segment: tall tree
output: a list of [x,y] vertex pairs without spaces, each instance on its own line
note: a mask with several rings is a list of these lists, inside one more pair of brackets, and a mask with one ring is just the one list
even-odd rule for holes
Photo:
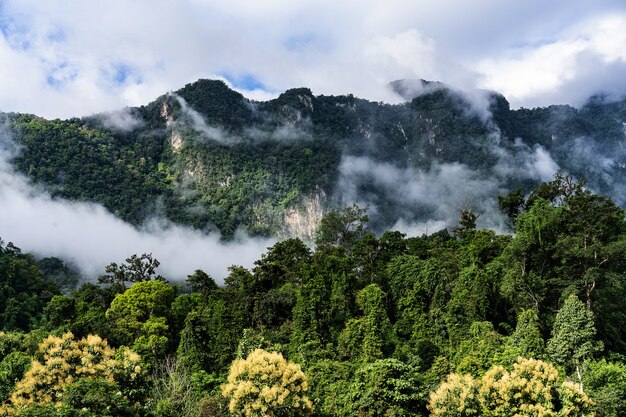
[[552,338],[548,340],[547,351],[555,362],[564,366],[569,370],[575,371],[579,384],[579,390],[583,392],[583,376],[585,368],[585,361],[592,358],[595,354],[602,350],[602,342],[594,340],[596,334],[593,313],[585,308],[584,304],[579,300],[577,296],[572,294],[566,300],[557,314],[552,333]]
[[110,284],[116,288],[120,288],[120,293],[127,283],[131,283],[155,280],[165,280],[162,276],[157,274],[156,270],[161,263],[150,254],[145,253],[139,256],[135,254],[126,259],[126,263],[119,265],[114,262],[108,265],[105,270],[107,274],[101,276],[97,279],[101,284]]
[[359,292],[357,296],[357,304],[363,312],[363,316],[348,321],[344,330],[341,334],[339,340],[339,349],[347,356],[354,360],[365,362],[371,362],[384,357],[384,353],[389,350],[391,333],[391,326],[385,306],[385,301],[386,294],[375,284],[370,284]]
[[256,349],[244,359],[238,359],[233,362],[229,371],[227,383],[222,386],[222,394],[229,402],[228,409],[234,415],[244,417],[292,417],[309,415],[313,409],[313,404],[307,395],[308,387],[308,379],[298,364],[286,361],[281,353],[269,352],[262,349]]
[[331,246],[339,246],[348,249],[366,233],[366,227],[368,220],[366,210],[355,205],[345,207],[343,211],[333,210],[327,213],[322,219],[318,227],[316,234],[315,242],[318,247]]

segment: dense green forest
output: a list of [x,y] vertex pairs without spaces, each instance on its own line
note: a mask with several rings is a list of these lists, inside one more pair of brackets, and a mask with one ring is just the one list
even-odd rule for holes
[[[325,212],[356,201],[370,207],[370,228],[380,234],[401,220],[408,223],[436,220],[450,224],[451,219],[439,213],[437,202],[399,192],[396,184],[411,181],[431,184],[439,166],[466,169],[462,175],[487,181],[494,190],[514,190],[520,187],[527,193],[558,170],[586,180],[590,189],[613,198],[623,208],[626,204],[626,150],[623,124],[626,120],[626,101],[614,101],[594,96],[581,109],[565,106],[511,110],[506,99],[497,93],[482,92],[487,107],[479,108],[463,93],[439,84],[420,96],[406,96],[407,102],[393,105],[368,101],[351,96],[315,96],[307,87],[289,90],[267,102],[250,101],[220,81],[200,80],[143,106],[107,114],[64,120],[46,120],[33,115],[0,113],[0,121],[20,150],[10,162],[34,182],[42,185],[55,197],[99,203],[119,217],[137,226],[154,216],[203,230],[216,230],[229,239],[240,228],[250,235],[313,238],[314,226]],[[472,188],[474,211],[493,211],[496,196],[478,195]],[[350,164],[367,167],[350,172]],[[485,205],[488,196],[494,204]]]
[[[12,416],[475,416],[621,416],[626,415],[626,224],[624,211],[609,198],[597,195],[570,177],[558,176],[526,193],[519,191],[498,197],[501,207],[515,229],[513,236],[476,228],[477,213],[459,212],[459,226],[414,238],[392,229],[376,235],[369,230],[367,211],[355,205],[327,212],[318,226],[313,249],[295,237],[277,242],[249,269],[233,265],[222,286],[199,269],[177,285],[158,275],[159,262],[149,254],[129,256],[125,263],[108,265],[97,283],[83,282],[57,258],[36,259],[9,242],[0,245],[0,415]],[[120,168],[112,170],[128,180],[141,173],[139,166],[122,170],[132,153],[114,154]],[[99,138],[97,130],[85,130],[77,124],[73,127],[105,148],[110,138]],[[20,124],[42,128],[35,118],[22,117]],[[156,188],[167,184],[167,171],[153,180]]]

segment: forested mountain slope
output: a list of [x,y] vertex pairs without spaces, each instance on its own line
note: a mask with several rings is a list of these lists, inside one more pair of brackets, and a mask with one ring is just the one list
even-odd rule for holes
[[78,119],[49,121],[27,114],[1,114],[20,150],[12,162],[22,172],[57,196],[99,202],[125,220],[139,225],[150,217],[163,217],[204,230],[219,230],[228,238],[239,228],[256,235],[313,237],[315,225],[327,209],[356,202],[369,208],[372,229],[382,231],[392,227],[424,231],[424,223],[440,227],[455,224],[460,209],[483,214],[478,221],[489,227],[503,228],[495,197],[522,186],[526,191],[561,170],[586,181],[592,190],[611,196],[620,206],[626,205],[626,152],[625,141],[626,103],[593,96],[580,110],[567,106],[511,110],[504,96],[488,92],[462,93],[439,83],[398,81],[390,85],[408,101],[393,105],[368,101],[351,96],[316,96],[306,88],[288,90],[275,99],[265,102],[250,101],[220,81],[200,80],[144,106]]

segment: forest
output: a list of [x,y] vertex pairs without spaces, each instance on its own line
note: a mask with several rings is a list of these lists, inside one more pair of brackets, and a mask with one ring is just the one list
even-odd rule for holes
[[[268,101],[251,101],[218,80],[199,80],[140,107],[68,120],[47,120],[30,114],[0,113],[0,146],[5,129],[8,141],[18,149],[8,163],[55,198],[98,203],[123,220],[137,226],[155,217],[204,231],[217,231],[228,241],[240,230],[252,236],[298,237],[305,240],[314,238],[313,234],[295,232],[288,215],[300,212],[311,227],[328,208],[339,209],[354,202],[369,207],[369,227],[377,234],[397,228],[396,224],[435,221],[453,224],[458,206],[485,213],[481,220],[498,215],[496,195],[522,187],[526,193],[559,171],[585,180],[592,191],[609,196],[621,207],[626,207],[626,148],[625,143],[626,101],[614,101],[602,96],[592,97],[579,109],[562,105],[512,111],[506,98],[494,92],[480,92],[486,104],[480,108],[464,93],[438,83],[421,82],[427,86],[434,85],[428,93],[406,97],[406,102],[395,104],[377,103],[351,96],[316,96],[307,88],[293,88]],[[426,197],[447,186],[450,201],[433,201]],[[305,216],[310,201],[319,202],[312,214]],[[398,191],[401,183],[408,189]]]
[[[26,417],[173,416],[424,416],[442,417],[483,416],[626,416],[626,223],[624,211],[610,198],[591,192],[583,182],[561,174],[527,192],[522,189],[497,197],[514,233],[506,235],[475,227],[480,213],[461,209],[457,226],[427,235],[411,236],[392,230],[374,234],[368,226],[368,210],[353,204],[328,211],[318,225],[313,245],[291,237],[275,244],[249,269],[233,264],[222,286],[201,269],[170,282],[159,274],[159,261],[150,254],[130,254],[124,263],[111,263],[95,283],[83,280],[59,258],[38,258],[19,249],[19,244],[0,242],[0,415]],[[120,178],[130,181],[140,168],[134,168]],[[118,154],[119,165],[129,154]],[[131,203],[127,216],[137,212]],[[155,176],[154,187],[164,182]]]

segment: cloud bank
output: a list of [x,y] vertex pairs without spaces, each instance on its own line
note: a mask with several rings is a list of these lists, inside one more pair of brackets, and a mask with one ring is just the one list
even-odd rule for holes
[[438,80],[460,89],[488,88],[506,94],[514,107],[531,107],[556,103],[579,104],[586,96],[599,90],[622,95],[626,90],[623,74],[626,67],[626,4],[620,0],[572,0],[567,2],[479,0],[471,3],[459,0],[382,2],[371,0],[335,2],[330,0],[289,2],[284,0],[234,1],[183,0],[175,3],[159,0],[88,2],[68,4],[62,1],[2,0],[0,10],[0,110],[35,113],[48,118],[80,116],[142,104],[199,78],[222,78],[252,99],[268,99],[291,87],[309,87],[317,94],[352,94],[372,100],[398,101],[385,87],[390,81],[401,78]]
[[477,223],[477,228],[489,228],[501,233],[510,232],[507,220],[499,209],[497,197],[510,191],[510,181],[530,180],[534,182],[550,181],[561,168],[546,149],[539,145],[531,147],[518,138],[510,149],[500,145],[499,136],[494,133],[491,137],[491,143],[486,144],[488,151],[497,158],[496,164],[489,170],[473,169],[462,163],[435,162],[427,169],[412,167],[400,167],[392,163],[377,161],[369,157],[344,155],[340,165],[340,174],[337,190],[337,198],[341,205],[356,203],[367,208],[375,230],[400,230],[412,236],[432,233],[447,227],[457,227],[461,211],[470,210],[479,216]]
[[231,243],[221,242],[218,234],[207,235],[201,232],[156,219],[149,220],[144,226],[138,229],[116,217],[98,204],[69,201],[52,197],[46,192],[30,183],[25,177],[14,172],[9,159],[17,150],[5,133],[0,132],[0,237],[7,242],[11,241],[24,250],[42,257],[56,256],[75,264],[85,276],[92,279],[104,273],[105,266],[112,262],[121,263],[132,254],[150,253],[161,262],[159,273],[174,281],[181,281],[197,269],[202,269],[221,282],[226,275],[228,267],[235,264],[250,267],[274,241],[267,239],[253,239],[241,234]]

